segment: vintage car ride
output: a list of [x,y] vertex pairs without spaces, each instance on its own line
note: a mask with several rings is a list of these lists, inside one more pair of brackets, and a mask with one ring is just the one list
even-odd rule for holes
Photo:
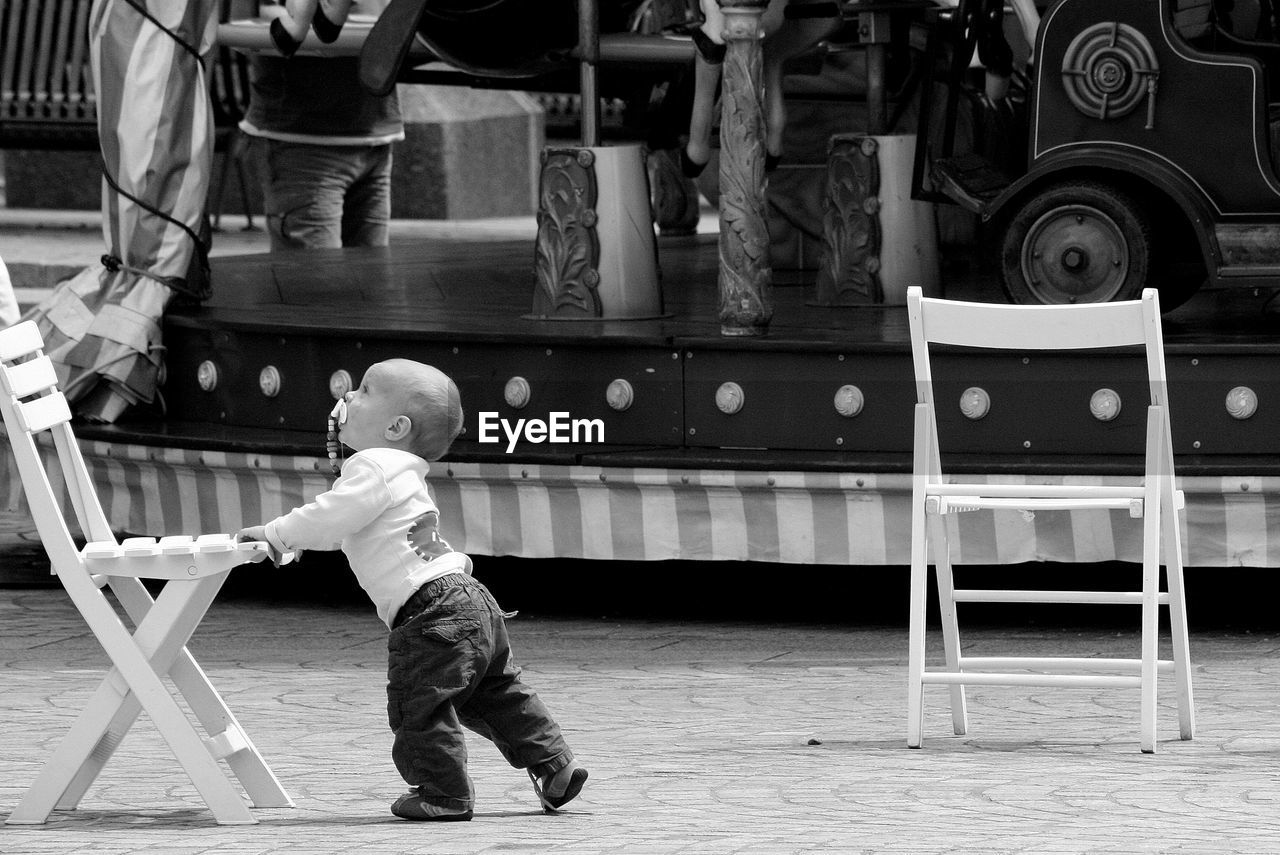
[[[1001,162],[980,153],[933,147],[930,176],[939,194],[980,215],[989,230],[1001,280],[1010,299],[1022,303],[1067,303],[1133,299],[1145,285],[1159,288],[1165,311],[1184,303],[1201,285],[1280,286],[1280,103],[1280,45],[1273,40],[1270,0],[1059,0],[1043,12],[1025,82],[1025,128],[1025,156]],[[961,79],[983,21],[976,2],[961,0],[950,26],[940,28],[958,58],[951,80]],[[941,110],[943,123],[955,122],[956,98]],[[919,133],[927,140],[931,130],[922,123]]]

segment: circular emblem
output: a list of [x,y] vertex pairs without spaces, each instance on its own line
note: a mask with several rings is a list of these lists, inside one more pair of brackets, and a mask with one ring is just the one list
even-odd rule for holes
[[1120,414],[1122,402],[1120,396],[1113,389],[1103,388],[1094,392],[1090,400],[1090,411],[1094,418],[1100,421],[1110,421],[1116,418]]
[[520,376],[513,376],[507,382],[504,389],[504,399],[507,405],[515,409],[521,409],[528,405],[531,395],[531,389],[527,380]]
[[1258,398],[1256,392],[1247,386],[1237,386],[1230,390],[1226,397],[1225,405],[1228,412],[1234,419],[1243,420],[1250,418],[1256,413],[1258,406]]
[[1146,95],[1153,94],[1150,89],[1159,74],[1159,64],[1151,44],[1141,32],[1129,25],[1113,21],[1098,23],[1086,28],[1075,37],[1064,54],[1061,73],[1066,94],[1073,105],[1085,115],[1103,120],[1120,118],[1132,112]]
[[630,408],[634,400],[634,393],[632,385],[627,380],[619,378],[612,381],[606,389],[606,400],[609,406],[615,411],[622,412]]
[[848,384],[838,388],[834,398],[834,405],[837,412],[843,417],[850,418],[857,416],[862,411],[865,399],[860,389],[856,385]]
[[339,369],[332,373],[329,379],[329,391],[331,395],[335,400],[343,398],[353,388],[353,381],[350,373],[343,369]]
[[210,392],[217,388],[219,377],[219,372],[216,364],[208,359],[199,364],[197,368],[197,381],[200,389],[206,392]]
[[959,404],[960,410],[965,417],[974,420],[982,419],[988,414],[991,404],[990,396],[985,390],[979,387],[970,387],[962,393]]
[[279,371],[275,366],[269,365],[260,370],[259,381],[259,387],[262,394],[267,397],[275,397],[280,393],[282,379]]
[[715,402],[718,409],[725,414],[732,415],[741,411],[745,403],[745,394],[741,387],[735,382],[729,381],[722,384],[717,390],[715,396]]

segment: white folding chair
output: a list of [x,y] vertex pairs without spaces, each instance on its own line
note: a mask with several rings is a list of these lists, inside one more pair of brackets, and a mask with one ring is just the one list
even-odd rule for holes
[[[0,331],[0,410],[35,524],[58,577],[112,663],[112,668],[7,822],[15,824],[43,824],[54,809],[74,810],[142,710],[146,711],[220,824],[249,824],[257,821],[217,761],[224,758],[256,807],[282,807],[294,804],[185,646],[232,568],[267,556],[265,543],[238,543],[228,534],[127,539],[118,544],[100,505],[69,422],[71,415],[36,325],[28,321]],[[75,545],[49,475],[64,485],[80,527],[89,542],[82,550]],[[162,679],[168,677],[209,736],[201,737]],[[47,472],[35,437],[45,431],[52,435],[53,452]],[[131,633],[101,589],[108,584],[136,629]],[[154,600],[141,579],[165,580]]]
[[[923,721],[922,698],[924,684],[949,685],[953,728],[957,736],[968,732],[964,685],[1058,686],[1136,688],[1140,689],[1140,748],[1149,753],[1155,750],[1157,672],[1172,673],[1176,684],[1180,737],[1193,737],[1194,719],[1178,516],[1184,497],[1175,486],[1160,312],[1156,290],[1145,289],[1140,300],[1099,304],[1050,306],[1017,306],[928,299],[915,287],[908,289],[908,306],[918,402],[915,408],[909,637],[908,747],[921,747]],[[1144,347],[1150,398],[1147,410],[1144,475],[1141,486],[1016,485],[957,482],[943,477],[929,345],[1024,351]],[[951,563],[951,534],[960,527],[946,525],[949,514],[979,510],[1010,511],[1121,509],[1142,520],[1142,591],[1136,592],[1032,590],[959,590],[954,587]],[[1141,605],[1140,658],[974,657],[961,653],[956,604],[961,602],[1120,604]],[[946,667],[926,670],[926,608],[927,566],[935,565]],[[1160,604],[1169,607],[1173,660],[1157,660]],[[1160,591],[1161,552],[1166,568],[1167,592]]]

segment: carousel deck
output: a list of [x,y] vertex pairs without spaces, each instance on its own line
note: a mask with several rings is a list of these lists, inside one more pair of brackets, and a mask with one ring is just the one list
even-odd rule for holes
[[[532,248],[528,241],[426,241],[379,250],[338,250],[214,259],[215,297],[199,308],[176,308],[166,317],[168,371],[165,426],[138,420],[118,427],[143,442],[153,430],[181,431],[195,445],[253,442],[266,451],[305,453],[320,447],[318,434],[331,403],[329,376],[341,368],[357,380],[367,364],[394,355],[437,364],[458,380],[468,412],[492,411],[512,420],[558,412],[605,422],[604,439],[582,444],[519,444],[519,456],[574,463],[604,455],[642,456],[665,465],[727,463],[734,468],[801,464],[805,468],[909,470],[911,407],[914,401],[906,316],[901,306],[827,307],[812,303],[812,274],[780,270],[775,276],[775,313],[768,335],[757,338],[723,337],[717,319],[715,235],[660,240],[664,315],[653,319],[601,321],[543,320],[529,317],[533,289]],[[1267,311],[1271,293],[1226,290],[1202,293],[1164,318],[1177,449],[1183,467],[1201,475],[1224,472],[1280,473],[1275,436],[1279,436],[1280,316]],[[965,462],[971,467],[1039,466],[1027,449],[1053,455],[1044,466],[1114,466],[1111,455],[1123,452],[1128,420],[1046,419],[1044,426],[997,405],[973,440],[975,447],[1003,432],[1011,439],[996,455]],[[984,375],[1019,401],[1094,383],[1094,388],[1123,384],[1124,360],[1068,358],[1025,371],[1022,355],[988,361],[961,361],[952,372],[961,392]],[[995,281],[954,264],[943,291],[956,299],[1002,300]],[[471,424],[453,454],[460,459],[510,459],[505,443],[479,443]],[[1259,407],[1249,419],[1232,418],[1224,405],[1228,392],[1243,385],[1258,394]],[[833,406],[835,392],[847,384],[859,387],[865,405],[855,418],[842,417]],[[715,391],[725,382],[736,382],[746,397],[740,413],[726,414],[715,405]],[[607,406],[605,391],[619,377],[632,384],[634,404],[623,413]],[[511,377],[526,378],[531,402],[521,411],[506,405],[503,390]],[[283,374],[279,395],[266,399],[258,389],[259,371],[272,364]],[[219,368],[219,386],[206,393],[195,384],[198,365],[207,359]]]
[[[465,434],[433,474],[433,489],[462,546],[476,553],[611,558],[699,558],[866,564],[906,563],[913,386],[905,310],[896,306],[835,308],[812,305],[811,276],[781,271],[775,277],[773,322],[766,337],[723,338],[717,321],[715,236],[660,239],[664,315],[625,321],[555,321],[530,318],[533,248],[528,241],[433,241],[373,250],[225,257],[214,260],[215,297],[200,308],[174,308],[164,320],[168,378],[162,390],[168,416],[79,429],[122,531],[157,533],[212,516],[226,530],[286,509],[326,488],[330,478],[323,448],[331,375],[344,370],[356,381],[371,362],[400,355],[435,364],[457,380],[468,415]],[[1280,492],[1280,319],[1266,311],[1270,295],[1238,290],[1202,293],[1165,318],[1175,450],[1188,498],[1190,563],[1280,565],[1280,525],[1270,524]],[[935,366],[941,401],[981,386],[993,401],[989,415],[976,421],[953,410],[956,444],[943,450],[956,470],[997,478],[1087,479],[1118,467],[1137,473],[1147,394],[1132,353],[1036,357],[956,353]],[[1048,513],[1035,520],[974,522],[989,533],[962,561],[1001,562],[1037,559],[1102,560],[1128,556],[1135,542],[1117,520]],[[584,424],[578,442],[509,442],[496,420],[555,420]],[[965,299],[1001,299],[993,279],[951,273],[945,295]],[[1119,417],[1103,422],[1090,413],[1090,396],[1103,387],[1116,390],[1122,403]],[[630,387],[630,407],[612,407],[608,391],[619,380]],[[277,370],[279,393],[264,396],[258,381],[269,365]],[[726,413],[722,386],[736,383],[741,409]],[[202,363],[214,368],[218,383],[207,391],[196,382]],[[523,409],[508,404],[513,383],[528,392]],[[488,443],[478,418],[491,413]],[[604,435],[584,431],[596,419]]]

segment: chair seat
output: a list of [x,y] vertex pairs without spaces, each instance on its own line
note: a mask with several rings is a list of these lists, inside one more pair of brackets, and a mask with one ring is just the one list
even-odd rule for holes
[[94,575],[160,579],[193,579],[224,572],[241,564],[263,560],[268,554],[267,544],[260,542],[237,543],[231,534],[219,533],[193,537],[188,535],[168,536],[159,539],[144,537],[128,538],[119,543],[112,541],[89,542],[81,552],[87,568]]
[[[945,514],[981,510],[1061,510],[1124,509],[1135,519],[1143,517],[1145,491],[1144,487],[1100,487],[1069,485],[1006,485],[947,483],[929,483],[924,486],[925,506],[927,513]],[[1176,489],[1173,493],[1174,508],[1181,511],[1185,506],[1185,493]]]

